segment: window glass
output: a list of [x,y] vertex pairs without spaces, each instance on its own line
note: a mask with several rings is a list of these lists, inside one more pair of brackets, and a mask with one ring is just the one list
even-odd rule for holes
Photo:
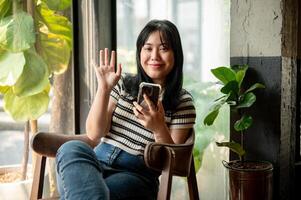
[[[122,63],[124,72],[136,73],[135,52],[135,47],[136,39],[140,31],[149,20],[154,19],[168,19],[176,24],[181,35],[184,54],[184,87],[193,95],[197,111],[197,122],[195,126],[196,136],[196,140],[194,152],[194,158],[196,162],[199,193],[202,199],[225,199],[226,195],[225,186],[226,176],[221,161],[228,159],[228,150],[223,148],[216,147],[215,142],[225,140],[229,138],[229,112],[227,108],[223,108],[214,126],[206,127],[203,124],[203,119],[209,108],[213,99],[219,96],[219,88],[215,82],[216,81],[211,74],[210,69],[224,65],[229,65],[230,11],[230,0],[191,0],[187,1],[173,0],[117,0],[117,44],[118,62]],[[175,178],[172,187],[172,199],[188,199],[188,194],[186,182],[183,178]]]

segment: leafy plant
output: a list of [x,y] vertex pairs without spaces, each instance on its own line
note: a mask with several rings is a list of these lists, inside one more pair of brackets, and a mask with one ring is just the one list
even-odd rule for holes
[[[228,133],[228,125],[229,117],[227,108],[223,108],[220,112],[220,118],[215,122],[214,126],[209,127],[204,125],[202,122],[206,114],[206,110],[209,109],[209,105],[213,100],[219,96],[218,88],[215,83],[211,82],[200,82],[199,80],[195,80],[189,73],[184,76],[184,88],[188,90],[193,97],[197,115],[196,116],[196,122],[194,126],[195,132],[196,133],[195,138],[195,142],[193,152],[193,154],[195,165],[196,172],[201,168],[206,150],[211,143],[215,141],[215,138],[225,137]],[[213,164],[213,160],[208,159],[206,165],[210,165]],[[215,153],[219,152],[212,152],[211,150],[210,154]],[[219,153],[218,157],[221,156]]]
[[34,1],[34,9],[33,17],[28,13],[23,11],[23,1],[15,0],[1,0],[0,5],[0,92],[4,97],[4,110],[11,115],[14,120],[19,121],[35,120],[48,110],[50,85],[49,79],[54,74],[58,74],[62,73],[67,69],[70,57],[72,33],[71,24],[67,18],[57,13],[56,11],[49,9],[48,5],[53,8],[67,8],[71,5],[71,0],[59,1],[61,0],[39,0]]
[[248,69],[248,65],[234,65],[229,67],[220,67],[210,70],[213,74],[221,83],[222,87],[220,90],[223,95],[215,100],[213,105],[211,106],[210,111],[207,115],[203,121],[205,125],[212,125],[219,114],[220,108],[226,104],[230,106],[230,111],[238,114],[239,118],[234,124],[234,130],[241,134],[241,139],[240,144],[234,141],[222,142],[216,142],[217,145],[221,147],[227,147],[234,152],[240,157],[241,161],[246,152],[243,147],[243,142],[244,132],[252,125],[253,121],[252,117],[244,112],[246,109],[251,107],[256,101],[256,96],[253,91],[259,88],[265,88],[264,84],[256,83],[246,90],[243,89],[243,83],[246,73]]
[[[15,121],[33,121],[31,128],[33,132],[37,132],[37,119],[47,111],[50,97],[49,94],[51,86],[50,81],[54,74],[60,74],[66,71],[68,67],[72,48],[72,31],[71,22],[62,14],[62,10],[69,8],[72,2],[71,0],[34,0],[30,3],[25,0],[0,0],[0,95],[3,95],[4,109]],[[25,142],[30,138],[25,130]],[[23,165],[23,175],[25,170]],[[27,6],[27,10],[23,9]]]

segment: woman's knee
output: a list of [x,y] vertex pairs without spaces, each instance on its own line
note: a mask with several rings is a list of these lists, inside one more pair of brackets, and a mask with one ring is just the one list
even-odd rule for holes
[[70,159],[78,157],[86,156],[94,153],[92,148],[87,144],[84,142],[77,140],[71,140],[73,141],[64,142],[66,143],[62,144],[60,148],[58,149],[56,157],[58,159],[60,159],[66,156]]

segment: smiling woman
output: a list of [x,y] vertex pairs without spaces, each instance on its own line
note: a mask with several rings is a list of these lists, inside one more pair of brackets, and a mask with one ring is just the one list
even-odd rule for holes
[[[137,74],[133,76],[121,73],[123,69],[119,63],[115,71],[116,53],[105,48],[99,52],[99,65],[94,67],[98,87],[86,120],[86,139],[94,144],[95,148],[79,141],[69,141],[61,145],[56,153],[57,175],[60,196],[65,199],[80,199],[84,198],[107,199],[146,199],[153,200],[157,198],[158,188],[158,177],[161,173],[151,168],[148,168],[143,158],[147,145],[153,142],[171,144],[182,144],[186,141],[195,122],[195,108],[190,94],[182,87],[183,67],[183,56],[179,33],[175,25],[168,20],[152,20],[145,25],[137,38]],[[141,82],[152,83],[158,81],[164,88],[163,101],[159,100],[155,106],[147,95],[142,96],[147,104],[147,110],[137,103],[137,94]],[[141,56],[149,51],[141,53],[145,44],[151,47],[151,55],[142,63]],[[170,48],[158,54],[163,40],[170,44]],[[161,38],[159,32],[165,33],[172,36],[169,40]],[[149,66],[155,62],[160,63],[159,67],[153,68]],[[163,56],[170,54],[176,56]],[[80,176],[76,175],[81,171]]]
[[167,43],[167,38],[162,38],[161,33],[160,31],[155,31],[149,36],[141,50],[140,54],[140,58],[142,67],[148,76],[153,79],[154,83],[160,84],[163,88],[164,87],[163,83],[165,82],[165,78],[170,72],[173,69],[174,65],[174,55],[173,51],[170,46],[171,45],[168,41]]
[[[229,31],[230,21],[230,1],[210,0],[199,1],[199,0],[182,1],[156,0],[151,1],[145,0],[133,1],[135,0],[117,0],[117,52],[118,62],[123,63],[123,72],[136,73],[136,69],[135,48],[133,39],[137,37],[139,31],[146,22],[153,19],[167,19],[174,23],[178,28],[181,35],[182,46],[185,59],[183,61],[184,81],[184,86],[193,96],[197,112],[197,117],[195,126],[196,132],[196,139],[194,151],[194,157],[198,172],[199,190],[203,200],[220,199],[225,199],[226,194],[225,187],[226,180],[220,178],[226,176],[220,160],[228,160],[228,151],[224,150],[218,149],[214,143],[215,140],[227,139],[229,136],[228,120],[229,122],[229,111],[225,109],[221,110],[221,115],[216,126],[208,128],[204,126],[202,122],[210,103],[218,94],[218,88],[212,86],[215,84],[210,83],[213,79],[210,73],[210,69],[214,66],[225,65],[229,65],[229,41],[230,35]],[[149,70],[150,76],[154,76],[158,69],[162,69],[161,66],[164,56],[164,51],[168,50],[174,42],[169,41],[164,32],[160,31],[157,35],[151,35],[145,43],[140,54],[142,63],[142,67]],[[175,178],[173,182],[172,191],[172,199],[188,199],[188,191],[185,191],[185,183],[183,179],[179,178]],[[158,45],[150,42],[155,36],[160,38]],[[180,57],[174,54],[175,60]]]

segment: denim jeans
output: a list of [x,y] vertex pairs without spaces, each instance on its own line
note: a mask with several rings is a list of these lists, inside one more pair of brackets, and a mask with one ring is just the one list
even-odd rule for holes
[[159,174],[146,167],[142,156],[138,156],[132,155],[112,145],[104,143],[99,144],[94,150],[82,141],[69,141],[62,145],[59,149],[56,156],[57,168],[57,177],[59,192],[62,200],[110,200],[152,200],[156,199],[159,183],[158,178]]

